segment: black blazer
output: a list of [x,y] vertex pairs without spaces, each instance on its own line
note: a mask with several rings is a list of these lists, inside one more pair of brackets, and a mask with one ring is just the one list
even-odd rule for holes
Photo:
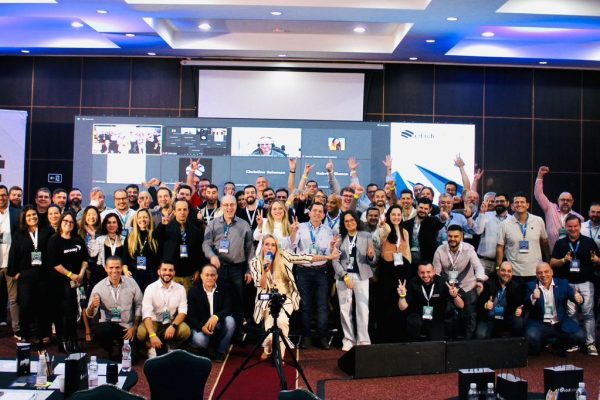
[[[432,261],[435,252],[438,246],[437,237],[438,231],[445,225],[442,221],[436,217],[427,217],[422,221],[418,236],[419,245],[420,245],[421,260],[426,261]],[[413,230],[416,217],[402,223],[402,227],[408,231],[410,244],[412,241]]]
[[33,269],[41,271],[47,268],[46,261],[48,256],[47,251],[47,244],[50,237],[54,234],[54,230],[49,227],[38,227],[38,249],[42,254],[42,266],[36,267],[31,267],[31,252],[34,251],[34,245],[27,231],[17,230],[12,236],[12,242],[9,253],[7,275],[13,276],[26,270]]
[[[210,311],[210,307],[206,293],[204,289],[201,281],[193,285],[188,294],[188,311],[186,321],[193,330],[200,332],[205,324],[211,316]],[[213,309],[214,313],[218,318],[221,322],[226,316],[231,315],[231,301],[223,285],[218,283],[214,293],[213,302]]]
[[185,229],[186,235],[186,241],[188,256],[187,258],[180,258],[180,245],[183,244],[181,236],[179,223],[174,219],[166,225],[161,224],[155,229],[157,239],[163,246],[163,262],[173,263],[176,267],[176,276],[182,277],[186,276],[190,276],[208,262],[202,249],[202,245],[204,238],[204,228],[188,222],[187,221]]
[[9,213],[9,220],[12,240],[14,240],[16,234],[19,230],[19,218],[21,211],[21,209],[15,208],[9,205],[8,209]]
[[[490,295],[494,300],[501,289],[499,277],[494,272],[484,284],[484,288],[479,297],[478,298],[477,312],[479,319],[489,319],[489,311],[484,308],[485,303],[489,300]],[[525,294],[525,285],[516,283],[514,280],[511,280],[506,287],[506,308],[504,311],[504,316],[507,317],[514,314],[517,307],[524,305],[523,301]]]

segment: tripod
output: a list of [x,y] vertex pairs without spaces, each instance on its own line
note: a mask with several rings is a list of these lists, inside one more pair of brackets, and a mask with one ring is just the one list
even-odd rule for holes
[[[297,360],[288,342],[287,338],[283,337],[282,332],[278,325],[277,321],[286,296],[276,295],[270,299],[270,312],[274,320],[274,325],[265,332],[241,365],[234,371],[233,375],[218,395],[217,394],[216,400],[220,399],[235,380],[242,372],[259,364],[258,362],[246,367],[269,334],[272,334],[272,350],[271,357],[272,363],[275,367],[279,378],[281,390],[287,390],[288,388],[283,368],[283,363],[280,345],[281,340],[290,355],[293,362],[292,366],[299,372],[306,386],[310,392],[314,393],[307,379],[301,366]],[[284,310],[283,311],[289,316],[289,314]]]

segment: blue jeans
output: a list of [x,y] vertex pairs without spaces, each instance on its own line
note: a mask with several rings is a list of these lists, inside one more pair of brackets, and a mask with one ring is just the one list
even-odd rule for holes
[[487,318],[480,320],[477,324],[476,335],[476,339],[488,339],[493,337],[497,337],[499,333],[506,332],[510,333],[510,336],[515,337],[522,336],[524,319],[522,317],[508,316],[503,320],[498,320],[491,318]]
[[569,283],[573,290],[578,289],[584,301],[580,306],[568,300],[567,306],[568,316],[571,317],[577,316],[578,310],[583,318],[583,328],[586,334],[586,345],[591,344],[595,344],[596,338],[596,322],[594,314],[594,286],[592,282],[586,282],[577,284]]
[[226,353],[235,330],[236,325],[233,317],[227,316],[225,319],[218,322],[216,327],[212,336],[207,335],[200,331],[200,332],[193,330],[192,331],[191,345],[196,348],[207,348],[211,339],[218,340],[218,344],[216,350],[217,352],[222,354]]
[[317,327],[318,335],[323,338],[327,337],[328,327],[328,306],[327,302],[328,288],[328,283],[327,268],[324,266],[319,269],[312,269],[301,267],[297,267],[297,285],[301,298],[301,316],[302,332],[303,336],[310,336],[310,328],[313,303],[313,299],[316,299],[317,313]]
[[533,354],[539,354],[543,345],[547,343],[549,339],[557,339],[557,345],[565,349],[575,345],[583,345],[585,342],[586,336],[583,330],[579,329],[574,333],[569,334],[562,331],[560,323],[553,325],[547,324],[540,321],[530,319],[528,320],[525,335],[529,343],[530,352]]

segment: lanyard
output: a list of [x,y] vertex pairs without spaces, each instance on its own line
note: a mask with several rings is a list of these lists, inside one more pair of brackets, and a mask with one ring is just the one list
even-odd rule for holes
[[148,239],[147,237],[143,243],[142,244],[140,240],[138,240],[138,244],[140,245],[140,254],[143,254],[143,251],[148,241]]
[[39,229],[36,229],[34,233],[30,232],[29,233],[30,236],[34,246],[35,251],[37,251],[38,247],[38,237]]
[[120,291],[122,286],[122,282],[121,281],[117,287],[116,292],[111,282],[110,287],[111,285],[110,289],[111,295],[115,303],[114,307],[112,308],[118,308],[118,302],[120,294]]
[[249,208],[245,208],[245,210],[249,220],[249,225],[252,226],[254,222],[255,217],[258,210],[258,206],[251,215],[248,209]]
[[421,286],[424,297],[427,302],[428,307],[432,296],[434,291],[435,283],[433,283],[430,290],[429,294],[428,296],[423,285]]
[[352,249],[356,246],[356,242],[357,240],[358,234],[354,234],[356,235],[351,239],[350,240],[350,236],[348,236],[348,240],[350,252],[352,252]]
[[121,221],[123,225],[124,229],[126,225],[129,217],[129,211],[127,211],[124,218],[118,210],[115,211],[117,211],[116,213]]
[[227,239],[229,231],[232,225],[233,224],[225,224],[224,229],[224,239]]
[[575,259],[580,246],[580,241],[579,239],[576,243],[575,248],[573,248],[573,246],[571,242],[569,240],[569,247],[573,253]]
[[[396,251],[399,252],[400,252],[400,247],[402,231],[400,227],[399,227],[396,233],[397,233],[396,247]],[[395,227],[392,228],[395,229]]]
[[596,236],[598,236],[598,232],[600,231],[600,224],[596,229],[594,234],[594,232],[592,228],[592,224],[590,220],[589,223],[588,227],[590,236],[592,239],[596,239]]
[[515,220],[519,226],[524,240],[526,239],[527,226],[528,226],[529,213],[527,213],[527,218],[525,224],[521,224],[516,217]]
[[187,234],[184,227],[182,226],[180,227],[180,231],[181,239],[183,244],[186,244]]
[[337,217],[332,219],[329,215],[328,213],[326,217],[327,218],[328,224],[331,229],[335,229],[334,228],[337,224],[339,222],[340,216],[340,215],[339,211]]
[[117,239],[119,237],[115,238],[114,242],[111,242],[111,240],[109,236],[107,236],[107,239],[111,249],[111,255],[114,256],[116,251],[117,243]]
[[309,231],[311,239],[312,244],[314,245],[318,236],[322,225],[319,225],[319,226],[316,231],[316,235],[314,232],[314,229],[311,223],[309,221],[308,225],[309,227]]
[[448,246],[448,255],[451,266],[451,268],[449,269],[453,270],[455,269],[455,265],[462,251],[463,247],[463,243],[461,241],[461,245],[460,243],[459,248],[455,258],[452,255],[452,253]]
[[496,303],[494,304],[502,304],[506,295],[506,287],[503,287],[497,294]]
[[169,295],[170,295],[169,290],[171,288],[171,284],[168,288],[163,288],[165,287],[161,286],[159,292],[161,296],[163,303],[163,311],[168,311],[168,307]]
[[443,225],[445,225],[446,232],[448,228],[452,221],[453,217],[453,216],[454,215],[450,214],[447,222]]
[[207,223],[210,222],[214,215],[217,209],[216,207],[214,208],[213,209],[211,213],[208,212],[208,206],[204,208],[204,213],[205,219]]

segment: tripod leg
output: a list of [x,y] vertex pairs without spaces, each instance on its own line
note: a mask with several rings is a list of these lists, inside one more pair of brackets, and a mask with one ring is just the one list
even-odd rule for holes
[[272,334],[272,359],[278,374],[280,380],[280,384],[281,390],[287,390],[287,384],[283,368],[283,363],[280,344],[281,338],[281,333],[280,328],[274,327]]
[[287,338],[283,337],[282,339],[285,346],[290,355],[293,362],[293,366],[296,368],[303,380],[306,386],[310,392],[314,393],[304,373],[303,368],[302,368],[289,344]]

